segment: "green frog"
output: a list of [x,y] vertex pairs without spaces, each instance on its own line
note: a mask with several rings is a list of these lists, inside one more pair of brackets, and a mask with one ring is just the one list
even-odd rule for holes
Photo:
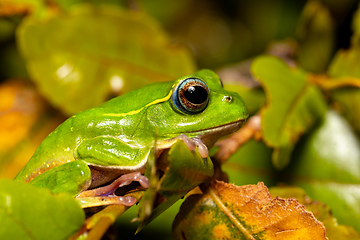
[[114,204],[121,204],[130,206],[136,203],[136,198],[117,196],[113,193],[117,188],[125,186],[132,182],[137,182],[144,188],[149,187],[149,180],[144,174],[149,154],[154,154],[158,157],[164,149],[169,149],[176,141],[181,140],[192,150],[197,149],[203,158],[208,157],[208,149],[221,137],[237,131],[248,117],[248,111],[242,98],[236,93],[224,90],[221,80],[212,70],[201,70],[193,74],[184,76],[174,81],[155,83],[114,98],[97,107],[80,112],[66,120],[44,139],[29,161],[14,179],[50,189],[53,193],[66,192],[80,200],[84,207]]

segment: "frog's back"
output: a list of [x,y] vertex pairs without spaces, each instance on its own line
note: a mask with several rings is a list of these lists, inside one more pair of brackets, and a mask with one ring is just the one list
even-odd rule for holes
[[72,116],[60,125],[52,132],[45,138],[36,150],[31,158],[22,170],[18,174],[15,179],[19,181],[23,181],[27,182],[43,172],[47,170],[67,162],[75,160],[74,157],[73,151],[76,145],[76,140],[79,135],[75,134],[70,131],[72,123]]
[[43,172],[59,165],[75,160],[75,152],[78,145],[84,140],[104,135],[118,137],[116,138],[128,137],[132,138],[136,129],[137,122],[141,121],[142,112],[146,106],[157,101],[157,100],[167,96],[172,86],[172,82],[153,84],[141,89],[136,90],[121,96],[115,98],[97,107],[83,111],[71,117],[61,124],[51,133],[46,137],[37,149],[32,157],[26,165],[14,179],[27,182]]

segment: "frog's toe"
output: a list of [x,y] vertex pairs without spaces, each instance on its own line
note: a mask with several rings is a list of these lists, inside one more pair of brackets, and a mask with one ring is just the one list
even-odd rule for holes
[[119,204],[127,206],[131,206],[135,204],[137,199],[129,196],[122,197],[124,196],[118,196],[114,194],[117,189],[128,185],[133,182],[138,182],[142,188],[148,188],[150,184],[148,178],[139,172],[131,172],[133,173],[124,174],[115,180],[110,184],[105,186],[92,189],[88,190],[82,192],[76,197],[83,207],[90,207],[102,205]]
[[194,139],[189,138],[187,135],[183,134],[179,135],[179,136],[175,138],[176,140],[176,138],[179,139],[184,142],[189,149],[190,150],[192,151],[196,149],[196,143],[192,140]]
[[130,206],[134,205],[137,201],[137,199],[133,197],[129,196],[118,196],[112,195],[114,196],[105,196],[91,197],[87,197],[77,198],[77,200],[83,208],[112,205],[119,205]]
[[208,157],[209,153],[208,149],[205,144],[204,144],[200,138],[192,138],[192,139],[195,143],[198,148],[198,150],[202,158],[204,158]]
[[204,144],[200,138],[190,138],[184,134],[182,134],[177,137],[177,138],[183,141],[189,149],[189,150],[194,151],[196,148],[197,146],[198,151],[200,154],[202,158],[204,158],[208,157],[209,154],[207,146]]
[[113,182],[117,181],[119,184],[118,188],[129,184],[132,182],[139,182],[140,185],[145,188],[148,188],[150,184],[148,178],[140,173],[141,172],[132,172],[134,173],[125,174],[120,177],[116,180]]
[[147,177],[142,175],[140,172],[131,172],[133,173],[124,174],[115,180],[110,184],[105,186],[96,188],[89,190],[84,191],[77,196],[77,198],[87,197],[104,196],[108,196],[113,195],[118,188],[128,185],[133,182],[137,182],[144,188],[148,188],[149,186],[149,181]]

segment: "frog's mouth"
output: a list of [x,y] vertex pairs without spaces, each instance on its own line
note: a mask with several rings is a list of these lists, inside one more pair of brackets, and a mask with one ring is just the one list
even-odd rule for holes
[[200,130],[202,131],[198,131],[188,132],[188,134],[192,137],[196,137],[200,138],[203,143],[209,148],[212,147],[217,140],[222,137],[230,134],[235,132],[235,131],[239,130],[246,120],[247,119],[240,119],[240,120],[222,125],[211,128]]
[[204,149],[204,157],[207,153],[207,149],[211,148],[218,139],[222,137],[230,134],[235,132],[235,131],[239,130],[246,120],[247,119],[241,119],[236,121],[210,128],[194,131],[182,132],[178,133],[173,137],[169,137],[164,140],[157,140],[157,150],[161,150],[169,148],[179,139],[183,139],[182,135],[188,138],[198,138],[198,148],[201,144]]

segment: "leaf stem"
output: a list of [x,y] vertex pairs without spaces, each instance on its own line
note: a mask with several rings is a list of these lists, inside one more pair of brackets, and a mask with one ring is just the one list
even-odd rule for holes
[[209,188],[208,191],[208,192],[212,199],[219,208],[227,215],[230,220],[243,234],[246,238],[251,240],[255,240],[255,239],[251,234],[238,220],[232,213],[223,203],[221,200],[212,189],[213,188]]

